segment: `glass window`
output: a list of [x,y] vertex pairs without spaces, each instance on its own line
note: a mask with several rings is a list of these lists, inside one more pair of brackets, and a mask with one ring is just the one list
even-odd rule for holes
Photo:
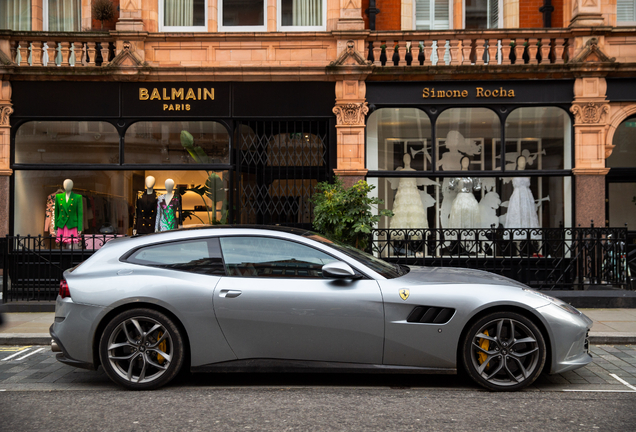
[[610,157],[606,159],[606,166],[611,168],[626,167],[636,167],[636,117],[631,117],[621,123],[615,131],[612,143],[615,146]]
[[160,14],[159,18],[161,26],[160,31],[207,31],[207,5],[206,0],[161,0],[160,7]]
[[415,5],[415,30],[445,30],[451,28],[450,23],[450,0],[416,0]]
[[[44,30],[53,31],[81,31],[81,0],[44,0]],[[45,18],[48,14],[48,20]]]
[[617,24],[622,25],[634,24],[636,21],[636,0],[616,0],[617,10]]
[[[182,121],[184,122],[141,122],[135,123],[128,128],[125,135],[125,163],[130,164],[189,164],[193,163],[222,164],[229,163],[229,134],[223,125],[217,122]],[[190,133],[194,140],[192,149],[182,143],[181,136],[182,130]]]
[[125,259],[126,261],[135,264],[145,265],[169,269],[180,270],[195,273],[224,276],[225,274],[218,238],[211,238],[209,239],[200,239],[188,241],[174,242],[141,248]]
[[[557,107],[532,107],[515,109],[506,119],[506,170],[524,169],[543,170],[571,169],[571,123],[569,115],[562,109]],[[500,158],[500,147],[495,148],[496,158]],[[524,167],[520,167],[519,156],[523,156]]]
[[0,29],[7,30],[17,30],[27,31],[31,30],[31,0],[2,0],[0,3]]
[[320,30],[325,28],[326,12],[323,0],[279,0],[279,21],[282,30]]
[[[431,162],[432,153],[431,128],[430,120],[426,113],[418,109],[412,108],[382,108],[372,113],[367,124],[367,169],[372,170],[386,170],[390,171],[406,169],[427,171],[432,169]],[[410,161],[407,167],[404,161],[405,155],[409,155]]]
[[15,140],[15,162],[29,164],[119,164],[119,135],[115,127],[111,123],[92,121],[32,121],[21,125],[16,133]]
[[500,3],[501,0],[464,0],[465,29],[475,29],[500,28],[500,11],[503,10]]
[[219,12],[220,18],[219,31],[266,31],[266,24],[267,20],[265,4],[265,0],[219,0]]
[[436,137],[437,157],[436,168],[442,171],[457,171],[461,170],[476,171],[500,169],[501,161],[497,159],[495,151],[501,140],[501,133],[500,120],[492,110],[485,108],[453,108],[444,111],[436,121]]
[[227,272],[229,276],[253,277],[302,278],[322,278],[322,265],[338,260],[322,252],[304,245],[285,240],[263,237],[225,237],[220,239]]
[[[138,215],[137,208],[142,204],[138,201],[146,192],[146,178],[150,176],[154,178],[153,199],[166,193],[165,186],[166,180],[171,179],[179,193],[181,204],[181,213],[176,215],[179,225],[185,226],[226,222],[228,217],[228,172],[185,171],[135,170],[124,171],[104,170],[52,170],[15,170],[15,185],[14,230],[19,235],[33,235],[56,236],[54,213],[55,195],[64,192],[63,187],[64,180],[71,179],[74,183],[72,191],[82,196],[83,201],[82,222],[82,234],[103,234],[132,235]],[[156,227],[156,219],[152,225]],[[93,248],[90,244],[86,248]]]

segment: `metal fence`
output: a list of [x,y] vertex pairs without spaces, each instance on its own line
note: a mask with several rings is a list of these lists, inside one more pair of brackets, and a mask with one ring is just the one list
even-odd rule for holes
[[555,228],[551,229],[378,229],[372,231],[369,252],[389,262],[411,265],[450,267],[464,267],[490,271],[513,279],[538,289],[549,290],[600,288],[630,288],[626,255],[627,228]]
[[[571,228],[567,229],[424,229],[379,229],[372,232],[371,252],[389,262],[413,265],[474,268],[493,272],[527,284],[538,289],[585,289],[596,286],[627,289],[630,281],[626,245],[628,231],[623,228]],[[0,264],[3,270],[2,302],[52,301],[56,298],[63,271],[82,262],[116,235],[96,235],[65,239],[52,237],[10,236],[0,239]]]
[[79,237],[54,237],[8,236],[0,239],[0,263],[3,269],[2,280],[2,303],[21,301],[26,302],[50,301],[55,300],[58,291],[60,280],[64,271],[77,265],[88,258],[108,241],[116,237],[116,235],[97,234],[93,235],[83,235]]

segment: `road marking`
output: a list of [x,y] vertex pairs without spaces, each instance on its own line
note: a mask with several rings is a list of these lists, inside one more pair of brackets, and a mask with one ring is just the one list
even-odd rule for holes
[[2,361],[10,360],[12,358],[24,352],[29,350],[30,348],[31,347],[26,347],[26,348],[19,351],[9,356],[2,359]]
[[636,391],[630,390],[595,390],[575,389],[563,389],[563,391],[568,392],[602,392],[623,393],[633,393]]
[[46,348],[40,348],[25,355],[21,357],[16,359],[16,361],[22,360],[34,354],[44,350]]
[[611,376],[620,382],[634,391],[636,391],[636,387],[634,386],[633,386],[615,374],[610,374],[610,376]]

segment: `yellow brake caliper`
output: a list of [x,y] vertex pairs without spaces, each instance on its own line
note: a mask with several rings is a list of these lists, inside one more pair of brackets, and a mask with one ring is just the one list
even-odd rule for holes
[[[479,346],[484,350],[488,351],[489,347],[489,340],[484,338],[480,338],[479,341]],[[478,359],[480,364],[483,364],[486,360],[488,358],[487,354],[483,353],[484,352],[479,352],[478,355]],[[484,335],[489,336],[489,334],[487,330],[486,329],[483,333]],[[488,367],[488,365],[485,366]]]
[[[163,340],[158,346],[158,347],[160,351],[165,352],[167,348],[167,344],[166,340]],[[163,364],[164,360],[165,360],[164,357],[159,354],[157,354],[157,360],[159,364]],[[158,336],[159,340],[163,335],[163,332],[158,332]]]

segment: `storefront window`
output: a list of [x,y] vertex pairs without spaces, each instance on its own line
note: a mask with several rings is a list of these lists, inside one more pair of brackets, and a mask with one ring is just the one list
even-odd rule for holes
[[606,159],[606,166],[611,168],[606,179],[607,183],[608,213],[608,224],[612,227],[622,227],[626,225],[630,231],[636,230],[636,183],[633,179],[636,179],[636,116],[627,119],[619,125],[615,132],[612,143],[615,146],[610,157]]
[[[125,150],[124,163],[129,164],[177,164],[200,163],[218,164],[229,163],[229,134],[223,125],[217,122],[210,122],[185,121],[181,122],[142,122],[134,123],[125,133]],[[194,146],[199,148],[203,151],[197,158],[193,157],[188,150],[182,143],[181,136],[182,130],[190,133],[194,139]]]
[[606,166],[611,168],[628,167],[636,167],[636,117],[632,117],[622,122],[618,127],[615,132],[612,144],[615,146],[610,157],[606,159]]
[[[174,186],[175,204],[175,226],[185,226],[204,223],[208,224],[219,223],[227,219],[228,205],[228,172],[140,170],[119,171],[65,170],[15,170],[15,182],[14,231],[23,235],[35,235],[54,236],[58,235],[55,218],[56,194],[64,194],[64,182],[68,179],[73,180],[72,193],[82,196],[82,210],[77,210],[78,224],[73,227],[83,234],[131,235],[134,229],[139,230],[141,221],[137,224],[141,212],[136,210],[145,194],[159,200],[166,190],[169,178]],[[146,186],[148,177],[154,178],[152,194],[147,194]],[[149,232],[155,232],[154,226]]]
[[104,122],[74,121],[31,121],[20,126],[15,137],[15,162],[26,164],[113,164],[119,163],[119,135],[116,129],[112,124]]

